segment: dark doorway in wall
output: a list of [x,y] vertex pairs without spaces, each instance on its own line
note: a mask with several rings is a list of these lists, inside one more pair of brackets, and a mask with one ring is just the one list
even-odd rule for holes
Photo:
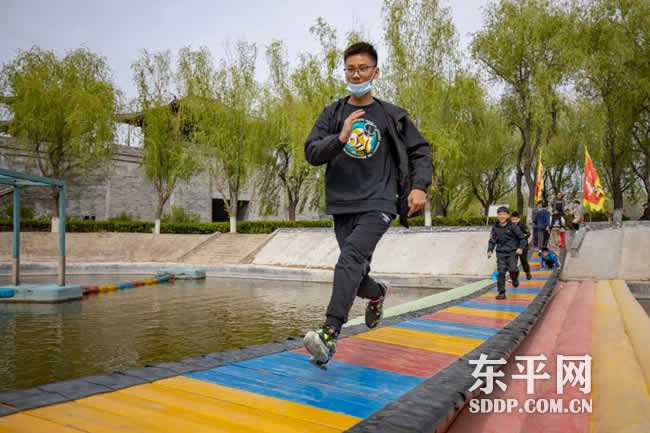
[[[225,208],[225,203],[223,199],[212,199],[212,222],[225,222],[229,221],[229,217],[227,212]],[[246,219],[248,211],[249,201],[239,201],[238,206],[237,219],[241,221]]]

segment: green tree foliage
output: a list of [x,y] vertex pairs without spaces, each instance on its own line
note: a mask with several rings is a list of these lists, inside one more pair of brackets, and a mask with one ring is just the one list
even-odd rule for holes
[[647,113],[650,97],[650,68],[648,60],[650,53],[649,43],[650,31],[650,3],[640,0],[619,1],[613,0],[595,0],[588,2],[577,2],[575,8],[579,18],[576,36],[582,59],[579,74],[579,91],[595,103],[601,114],[602,135],[600,140],[602,148],[600,153],[604,168],[603,179],[613,198],[614,218],[617,223],[622,220],[624,192],[634,185],[633,173],[647,179]]
[[437,215],[445,215],[449,208],[451,197],[455,197],[459,179],[452,160],[459,153],[457,135],[449,108],[449,96],[452,84],[450,77],[455,69],[457,40],[449,9],[441,6],[439,0],[385,0],[383,8],[385,36],[388,54],[383,73],[385,82],[381,88],[389,100],[408,109],[415,124],[432,146],[432,156],[434,169],[433,190]]
[[[5,95],[4,102],[9,109],[11,118],[7,129],[9,134],[17,138],[23,147],[34,153],[40,172],[43,176],[68,180],[93,168],[98,164],[106,161],[111,157],[114,134],[113,120],[119,95],[111,81],[109,68],[104,59],[86,49],[72,50],[60,59],[51,51],[34,47],[27,51],[20,51],[15,59],[2,67],[1,93]],[[54,216],[58,216],[58,188],[52,188],[52,211]]]
[[483,213],[487,215],[489,206],[497,203],[513,190],[509,178],[514,166],[515,156],[515,140],[504,117],[496,108],[487,104],[484,90],[481,87],[478,77],[459,72],[456,77],[450,102],[460,136],[460,151],[458,162],[454,168],[464,179],[463,190],[460,196],[465,198],[465,207],[473,197],[480,203]]
[[[201,146],[209,172],[215,180],[226,205],[226,209],[230,216],[230,227],[232,232],[236,232],[236,224],[239,196],[250,180],[260,147],[265,142],[263,121],[259,116],[259,86],[255,79],[255,64],[257,56],[256,45],[238,41],[233,47],[227,58],[220,61],[216,69],[212,83],[205,86],[205,97],[200,99],[200,109],[195,112],[195,131],[192,135]],[[210,74],[205,73],[207,82]]]
[[[484,66],[495,81],[505,84],[506,92],[503,102],[504,110],[509,120],[522,137],[516,158],[516,178],[517,208],[522,213],[524,206],[523,183],[524,179],[529,191],[534,191],[536,163],[539,149],[550,141],[556,129],[560,97],[559,88],[570,70],[572,55],[566,30],[570,25],[569,15],[555,2],[542,0],[504,0],[490,5],[485,16],[485,27],[475,35],[472,45],[473,56]],[[528,216],[533,210],[534,194],[528,194]]]
[[[157,193],[156,219],[160,219],[167,203],[178,183],[190,179],[196,172],[198,167],[195,147],[191,141],[190,133],[189,110],[183,99],[178,99],[174,94],[173,86],[179,79],[173,72],[171,53],[167,51],[153,53],[143,50],[140,57],[132,66],[134,77],[138,90],[138,102],[142,115],[142,128],[144,136],[143,157],[143,164],[145,175]],[[187,90],[187,86],[183,87],[181,82],[178,90]],[[180,64],[184,61],[183,51],[181,51]]]

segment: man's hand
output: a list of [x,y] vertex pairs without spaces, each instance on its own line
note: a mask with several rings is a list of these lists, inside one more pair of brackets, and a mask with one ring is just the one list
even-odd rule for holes
[[347,143],[351,135],[352,127],[356,120],[360,118],[365,114],[365,110],[359,109],[350,114],[345,120],[341,131],[339,137],[340,143]]
[[517,256],[518,255],[522,255],[523,254],[523,250],[520,248],[519,247],[516,251]]
[[490,251],[488,251],[487,254],[488,259],[489,259],[491,258],[493,253]]
[[409,207],[408,215],[409,217],[416,213],[424,207],[426,200],[426,193],[422,190],[418,189],[414,189],[409,193],[408,200],[408,209]]

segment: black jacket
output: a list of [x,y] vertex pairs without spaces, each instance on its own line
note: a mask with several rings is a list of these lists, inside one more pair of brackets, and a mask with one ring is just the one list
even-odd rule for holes
[[[412,189],[420,189],[426,192],[432,180],[433,172],[430,146],[420,134],[408,117],[408,112],[400,107],[375,98],[376,102],[382,107],[385,114],[388,131],[395,146],[392,148],[393,156],[398,169],[399,194],[397,206],[401,226],[408,227],[408,195]],[[343,125],[343,109],[349,97],[338,100],[325,108],[317,120],[305,143],[305,156],[308,162],[313,165],[321,165],[327,163],[342,152],[345,144],[340,142],[339,135]],[[326,189],[329,182],[339,182],[347,180],[328,178],[326,169]],[[406,143],[405,137],[416,137],[409,139]]]
[[495,245],[497,253],[514,253],[518,248],[525,249],[527,246],[527,241],[526,237],[522,232],[519,227],[510,221],[509,220],[505,226],[501,226],[498,221],[492,228],[489,241],[488,250],[490,252],[494,251]]
[[526,238],[529,238],[531,234],[529,228],[527,224],[520,220],[518,224],[517,222],[517,225],[522,232]]

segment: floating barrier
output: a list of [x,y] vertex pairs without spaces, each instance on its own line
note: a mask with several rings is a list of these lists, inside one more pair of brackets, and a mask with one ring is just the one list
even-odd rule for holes
[[11,298],[15,296],[15,289],[11,288],[0,288],[0,298]]
[[[124,283],[107,285],[85,286],[81,287],[83,295],[111,292],[112,291],[121,290],[148,285],[152,285],[166,282],[170,282],[175,279],[175,275],[170,273],[160,274],[155,277],[151,278]],[[9,296],[3,296],[3,289],[0,289],[0,297],[11,297]]]

